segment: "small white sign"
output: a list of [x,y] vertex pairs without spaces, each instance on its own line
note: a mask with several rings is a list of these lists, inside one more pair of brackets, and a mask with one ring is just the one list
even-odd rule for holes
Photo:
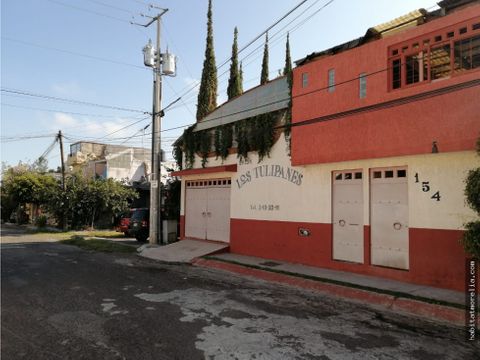
[[152,180],[151,183],[151,188],[158,188],[158,180]]

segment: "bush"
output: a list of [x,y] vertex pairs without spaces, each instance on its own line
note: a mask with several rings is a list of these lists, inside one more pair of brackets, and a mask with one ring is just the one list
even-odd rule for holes
[[[470,170],[465,181],[466,185],[465,189],[466,203],[476,212],[480,215],[480,166],[475,169]],[[473,256],[474,259],[480,260],[480,220],[465,223],[465,232],[462,241],[465,251]],[[477,154],[480,155],[480,136],[477,140]]]
[[472,255],[475,259],[480,260],[480,221],[473,221],[465,224],[465,232],[463,236],[463,245],[466,252]]
[[475,169],[469,171],[466,181],[465,179],[466,184],[465,191],[466,200],[469,206],[478,213],[480,213],[480,168]]
[[46,227],[47,223],[47,217],[44,215],[39,215],[35,220],[35,225],[40,228],[42,228]]

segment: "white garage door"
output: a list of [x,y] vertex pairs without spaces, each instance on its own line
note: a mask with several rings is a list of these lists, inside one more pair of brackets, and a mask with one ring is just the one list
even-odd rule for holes
[[187,181],[186,186],[185,227],[185,236],[195,238],[229,242],[230,236],[230,197],[231,179],[216,179],[210,180]]
[[363,174],[361,170],[353,170],[348,171],[337,171],[333,173],[333,259],[360,263],[364,263],[363,206]]
[[408,203],[407,168],[393,168],[371,169],[371,264],[402,269],[409,269],[409,250],[408,219]]

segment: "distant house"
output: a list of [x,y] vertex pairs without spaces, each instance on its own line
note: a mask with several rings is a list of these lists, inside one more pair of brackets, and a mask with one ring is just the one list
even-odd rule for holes
[[89,142],[78,142],[71,145],[67,161],[67,166],[73,171],[81,169],[88,176],[102,178],[112,178],[120,181],[124,181],[129,184],[147,182],[150,173],[151,161],[151,150],[144,148],[105,144]]

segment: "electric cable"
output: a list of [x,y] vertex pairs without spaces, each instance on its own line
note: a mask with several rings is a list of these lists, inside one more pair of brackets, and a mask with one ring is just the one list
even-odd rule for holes
[[56,0],[46,0],[48,1],[55,4],[74,9],[80,11],[93,14],[121,22],[124,22],[130,24],[130,21],[125,19],[120,18],[103,13],[81,7],[74,5],[69,4]]
[[138,65],[124,62],[116,60],[113,60],[96,56],[81,53],[69,50],[59,48],[55,47],[42,45],[13,38],[4,36],[0,37],[5,41],[15,42],[27,46],[35,47],[58,52],[64,53],[75,56],[87,58],[93,60],[101,61],[129,67],[136,68],[144,70],[150,70],[142,66]]
[[133,112],[137,113],[148,114],[148,112],[141,110],[116,106],[94,103],[80,100],[64,98],[53,96],[35,93],[30,92],[18,89],[13,89],[1,87],[1,91],[3,92],[21,95],[46,99],[64,102],[73,103],[73,104],[89,106],[116,110],[128,112]]

